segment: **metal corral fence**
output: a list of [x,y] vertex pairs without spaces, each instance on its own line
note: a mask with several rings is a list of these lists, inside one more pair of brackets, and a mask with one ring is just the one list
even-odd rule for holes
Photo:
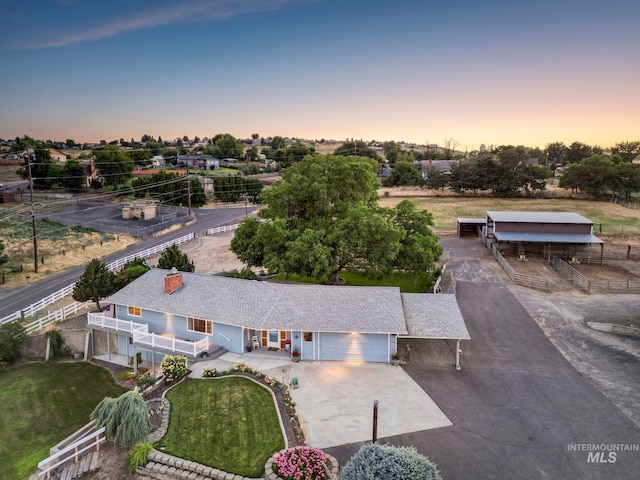
[[614,256],[578,254],[575,259],[581,263],[596,265],[608,265],[623,269],[627,271],[628,275],[626,280],[593,280],[588,278],[566,262],[554,256],[550,261],[558,270],[569,276],[575,287],[580,288],[590,293],[597,291],[602,292],[640,293],[640,263]]
[[550,258],[549,262],[560,272],[568,276],[574,287],[582,289],[588,292],[590,291],[590,282],[589,278],[584,275],[560,258],[554,255]]
[[491,248],[494,256],[512,281],[517,284],[546,291],[566,290],[570,287],[560,282],[556,282],[543,277],[539,277],[516,272],[509,263],[493,244]]
[[[9,322],[20,319],[24,319],[34,315],[38,316],[38,312],[71,294],[75,283],[65,287],[58,291],[30,305],[23,310],[19,310],[5,317],[0,319],[0,325]],[[90,302],[84,303],[75,302],[75,303],[53,312],[49,312],[45,315],[25,325],[28,334],[39,331],[46,326],[52,323],[63,320],[69,315],[77,312],[84,308],[87,309]],[[159,245],[127,256],[107,264],[107,268],[112,271],[119,268],[128,262],[136,258],[144,258],[149,257],[161,252],[170,246],[175,244],[179,245],[193,239],[197,236],[202,236],[191,233]],[[239,224],[225,226],[208,229],[202,234],[206,235],[212,235],[232,231],[238,228]]]

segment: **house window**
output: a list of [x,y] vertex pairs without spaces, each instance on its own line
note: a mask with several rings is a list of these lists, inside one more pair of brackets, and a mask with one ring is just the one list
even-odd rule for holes
[[313,341],[313,333],[311,332],[304,332],[304,340],[305,342],[309,342]]
[[132,316],[135,316],[140,317],[141,315],[141,308],[139,307],[128,306],[128,314]]
[[189,317],[188,320],[188,328],[189,330],[207,334],[211,335],[213,331],[213,324],[211,321],[194,318]]

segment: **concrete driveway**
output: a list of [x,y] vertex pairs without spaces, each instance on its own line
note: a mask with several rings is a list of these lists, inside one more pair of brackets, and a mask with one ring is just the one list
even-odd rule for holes
[[419,385],[401,368],[382,363],[336,362],[301,362],[291,365],[291,375],[298,378],[299,388],[291,390],[308,443],[319,448],[327,448],[347,443],[371,441],[373,432],[373,401],[378,400],[378,438],[449,426],[451,422]]

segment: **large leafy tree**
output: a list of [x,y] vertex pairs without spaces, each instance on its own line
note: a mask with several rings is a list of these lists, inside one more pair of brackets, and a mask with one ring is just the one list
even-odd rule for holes
[[566,159],[567,163],[578,163],[585,159],[589,157],[594,153],[592,147],[586,144],[576,141],[571,144],[568,148],[566,152]]
[[177,244],[173,244],[165,249],[160,256],[158,263],[158,268],[168,269],[175,268],[180,271],[189,272],[193,272],[195,268],[194,262],[189,260],[187,255],[181,252]]
[[92,259],[87,266],[84,272],[74,286],[72,296],[74,300],[82,302],[89,301],[94,301],[98,310],[101,310],[100,299],[107,297],[116,291],[115,282],[115,274],[108,269],[105,264],[96,259]]
[[52,187],[57,181],[56,177],[60,174],[60,170],[52,159],[49,151],[44,145],[38,144],[34,144],[34,148],[30,147],[23,152],[23,160],[17,172],[23,179],[29,179],[29,162],[31,165],[31,175],[33,179],[33,186],[36,188],[47,189]]
[[85,168],[76,160],[70,158],[61,169],[61,184],[66,190],[76,192],[84,189],[86,180]]
[[614,145],[611,149],[612,154],[619,156],[620,160],[624,162],[631,162],[636,156],[640,155],[640,141],[630,141],[626,142],[619,142]]
[[280,169],[284,169],[302,160],[306,155],[312,155],[316,152],[314,147],[300,142],[296,142],[288,147],[277,151],[274,158],[278,161]]
[[395,261],[395,266],[398,270],[410,272],[416,274],[433,274],[436,262],[444,250],[438,243],[438,238],[431,228],[433,224],[433,215],[425,210],[418,210],[413,202],[405,200],[396,205],[393,222],[402,234],[400,243],[401,247]]
[[564,166],[566,161],[567,149],[566,145],[562,142],[555,142],[547,144],[544,152],[545,158],[545,164],[550,167],[554,168],[560,166]]
[[381,162],[382,160],[380,156],[375,150],[367,145],[364,141],[360,140],[351,141],[347,141],[344,143],[334,151],[334,155],[347,156],[357,156],[368,157],[374,159],[378,162]]
[[413,162],[413,157],[409,154],[400,154],[397,158],[390,175],[385,179],[384,184],[386,186],[421,186],[424,184],[419,167]]
[[134,167],[134,160],[117,146],[107,145],[95,151],[95,165],[99,175],[104,179],[105,185],[117,187],[119,185],[125,183],[131,178]]
[[[326,155],[307,156],[299,163],[284,171],[282,181],[266,193],[264,216],[268,221],[262,222],[249,218],[242,222],[231,243],[231,249],[241,260],[249,265],[289,274],[293,273],[320,279],[336,285],[339,281],[339,273],[344,270],[364,272],[373,277],[383,276],[396,268],[404,268],[408,264],[399,258],[407,233],[395,219],[394,210],[377,207],[377,185],[371,164],[361,158]],[[439,257],[437,250],[432,257]]]
[[228,158],[234,158],[238,159],[244,156],[243,148],[241,142],[233,136],[229,134],[218,134],[211,139],[205,150],[205,153],[209,153],[216,157],[221,159]]
[[589,156],[577,164],[569,165],[560,180],[560,186],[574,190],[580,190],[600,199],[609,194],[615,194],[628,198],[631,194],[640,190],[640,166],[625,162],[616,164],[609,156],[602,154]]

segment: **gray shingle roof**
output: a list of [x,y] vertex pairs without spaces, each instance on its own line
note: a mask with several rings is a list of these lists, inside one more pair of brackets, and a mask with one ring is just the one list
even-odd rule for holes
[[136,306],[149,310],[212,320],[221,323],[258,329],[306,330],[333,332],[387,333],[406,333],[401,294],[397,287],[359,287],[277,284],[182,272],[183,286],[170,295],[164,295],[164,278],[168,272],[160,269],[152,269],[138,279],[105,300],[115,304]]
[[402,297],[407,328],[409,337],[441,339],[454,339],[469,340],[470,336],[454,294],[427,294],[403,293]]

